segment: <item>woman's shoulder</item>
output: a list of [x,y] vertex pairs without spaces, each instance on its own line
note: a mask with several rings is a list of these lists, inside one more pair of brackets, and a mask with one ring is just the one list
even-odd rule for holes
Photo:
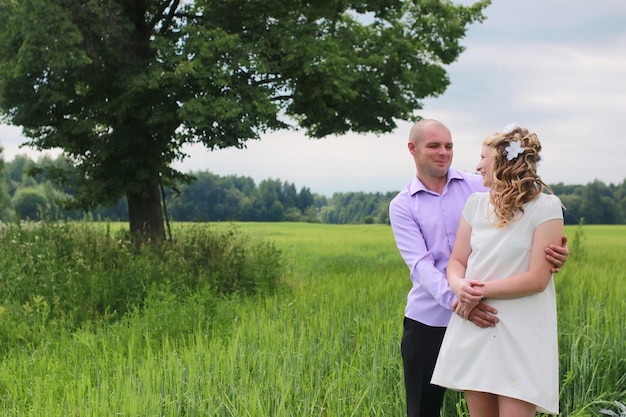
[[536,199],[535,200],[537,203],[545,207],[553,206],[556,205],[560,207],[561,205],[561,201],[557,195],[545,193],[540,193]]
[[557,217],[562,216],[562,204],[560,200],[557,196],[553,194],[541,193],[535,199],[530,202],[528,208],[533,207],[533,209],[540,213],[544,216],[553,217]]
[[489,204],[489,192],[473,192],[468,198],[465,205],[463,213],[466,219],[473,217],[473,215],[479,212],[483,212],[484,208]]

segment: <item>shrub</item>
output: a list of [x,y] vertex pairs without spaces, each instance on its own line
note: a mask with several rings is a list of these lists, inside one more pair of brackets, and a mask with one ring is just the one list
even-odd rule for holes
[[[133,245],[127,237],[128,233],[120,228],[112,231],[111,224],[82,222],[54,222],[34,223],[24,222],[0,227],[0,249],[4,255],[0,259],[0,338],[3,332],[3,324],[22,323],[25,330],[35,318],[40,326],[62,322],[72,329],[89,322],[116,320],[128,313],[142,309],[150,289],[158,288],[151,300],[152,305],[169,301],[162,291],[171,291],[174,297],[187,299],[200,292],[206,301],[208,293],[214,296],[245,295],[273,291],[278,285],[283,273],[282,254],[272,244],[251,239],[232,230],[216,232],[205,225],[185,228],[177,240],[143,246]],[[31,332],[25,338],[31,343],[38,338]],[[26,315],[35,304],[42,311]]]

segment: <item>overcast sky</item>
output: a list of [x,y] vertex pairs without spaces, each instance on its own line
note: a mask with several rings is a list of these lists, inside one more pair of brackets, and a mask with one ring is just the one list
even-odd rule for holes
[[[466,48],[458,60],[447,68],[451,83],[444,95],[423,101],[422,117],[439,119],[450,127],[455,145],[454,168],[473,172],[479,158],[481,140],[487,135],[513,122],[526,127],[538,134],[543,146],[540,174],[546,183],[586,184],[595,180],[617,184],[626,179],[626,0],[493,0],[486,12],[487,19],[482,23],[471,26],[467,35],[461,42]],[[415,168],[406,146],[410,124],[402,122],[394,133],[378,137],[374,135],[351,135],[314,140],[293,132],[279,132],[266,135],[259,141],[249,141],[246,150],[228,149],[209,152],[199,146],[184,148],[191,156],[176,167],[185,171],[208,171],[220,175],[250,176],[256,183],[269,178],[293,183],[297,189],[307,187],[314,193],[330,195],[335,192],[378,192],[397,191],[413,179]],[[0,126],[0,144],[4,149],[4,159],[9,162],[17,154],[39,155],[25,148],[17,149],[23,141],[18,127]]]

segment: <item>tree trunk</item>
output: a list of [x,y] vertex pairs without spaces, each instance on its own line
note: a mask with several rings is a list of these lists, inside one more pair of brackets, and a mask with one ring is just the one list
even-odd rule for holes
[[164,220],[162,207],[160,197],[160,190],[158,182],[147,183],[142,193],[141,192],[127,195],[129,214],[130,231],[133,238],[144,242],[155,241],[161,241],[165,239]]

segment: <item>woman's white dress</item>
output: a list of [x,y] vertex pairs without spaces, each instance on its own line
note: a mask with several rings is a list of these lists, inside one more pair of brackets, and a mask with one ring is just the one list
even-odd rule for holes
[[[492,328],[480,328],[454,314],[446,331],[431,383],[456,390],[482,391],[519,399],[537,405],[537,412],[559,414],[559,389],[556,299],[553,278],[542,293],[515,299],[500,300],[492,299],[486,301],[497,310],[499,322]],[[468,199],[462,215],[471,226],[471,253],[469,258],[465,278],[484,281],[499,279],[528,270],[531,245],[535,228],[546,221],[563,217],[560,200],[556,196],[543,194],[524,206],[525,212],[518,220],[503,228],[498,229],[493,225],[494,219],[488,193],[475,193]]]

